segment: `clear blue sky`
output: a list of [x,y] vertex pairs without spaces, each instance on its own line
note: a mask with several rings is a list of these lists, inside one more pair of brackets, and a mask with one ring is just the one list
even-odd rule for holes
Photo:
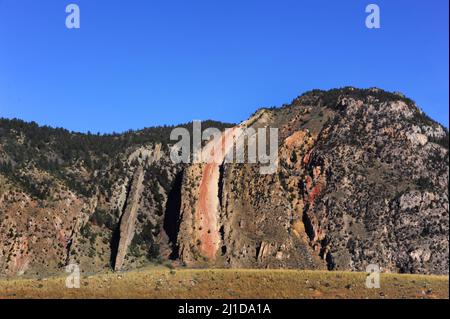
[[[0,0],[0,117],[14,117],[78,131],[109,132],[162,124],[175,124],[196,119],[214,119],[231,122],[242,121],[261,106],[276,106],[289,102],[304,91],[315,88],[326,89],[345,86],[368,87],[376,86],[393,91],[401,91],[413,99],[432,117],[448,127],[449,86],[448,0],[343,0],[339,1],[321,0],[310,1],[292,0],[131,0],[127,1],[79,0]],[[381,30],[370,30],[365,27],[365,5],[375,3],[381,7]],[[65,7],[70,3],[78,4],[81,11],[81,30],[68,30],[65,26]]]

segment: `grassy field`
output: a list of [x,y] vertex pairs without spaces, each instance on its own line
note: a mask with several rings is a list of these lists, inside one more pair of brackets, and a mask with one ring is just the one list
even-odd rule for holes
[[79,289],[68,289],[65,285],[66,276],[38,279],[0,279],[0,298],[183,298],[196,299],[219,298],[223,299],[244,298],[445,298],[449,299],[449,276],[443,276],[381,274],[381,289],[368,289],[365,285],[367,273],[290,270],[258,270],[188,269],[170,269],[162,267],[150,267],[139,270],[120,273],[108,273],[81,277]]

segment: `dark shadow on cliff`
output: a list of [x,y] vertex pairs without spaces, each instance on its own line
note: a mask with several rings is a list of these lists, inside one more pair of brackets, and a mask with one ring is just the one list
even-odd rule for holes
[[110,259],[110,265],[112,269],[114,269],[117,253],[119,244],[120,236],[120,220],[119,222],[115,228],[112,232],[110,243],[110,252],[111,250]]
[[176,176],[172,184],[172,187],[168,195],[166,207],[163,227],[169,239],[170,244],[172,248],[170,259],[177,259],[179,256],[177,241],[177,237],[179,232],[180,224],[181,193],[182,182],[182,178],[183,172],[179,172]]

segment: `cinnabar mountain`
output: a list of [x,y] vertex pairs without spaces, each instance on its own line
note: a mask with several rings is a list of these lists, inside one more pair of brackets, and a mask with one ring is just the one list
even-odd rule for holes
[[[281,108],[262,108],[241,125],[253,128],[274,127],[279,129],[279,159],[276,174],[260,174],[259,164],[239,163],[197,164],[174,164],[169,157],[171,126],[158,127],[107,135],[82,134],[16,120],[0,119],[0,275],[44,275],[62,272],[68,263],[77,263],[84,272],[97,272],[110,268],[121,270],[137,268],[152,262],[170,262],[193,267],[328,269],[364,271],[369,264],[377,264],[386,272],[434,274],[449,274],[449,212],[448,189],[449,165],[449,131],[428,117],[409,99],[400,94],[376,89],[346,88],[327,91],[315,90],[305,93]],[[209,121],[202,126],[223,129],[234,125]]]

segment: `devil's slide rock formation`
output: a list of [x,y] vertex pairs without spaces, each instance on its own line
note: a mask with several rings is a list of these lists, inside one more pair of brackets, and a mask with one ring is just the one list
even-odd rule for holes
[[[244,268],[284,268],[365,271],[368,264],[377,264],[383,271],[409,273],[449,274],[449,211],[448,194],[449,160],[449,131],[428,117],[409,99],[400,94],[376,89],[346,88],[326,91],[316,90],[301,95],[283,107],[260,109],[248,120],[239,125],[208,121],[202,123],[203,128],[214,127],[233,135],[240,128],[254,128],[258,137],[258,128],[278,128],[278,160],[274,174],[260,174],[261,164],[223,162],[226,150],[214,161],[197,164],[174,164],[170,159],[170,125],[110,135],[77,134],[21,121],[0,119],[0,276],[60,274],[68,263],[76,263],[86,272],[134,269],[150,263],[169,261],[190,266]],[[206,157],[226,139],[224,132],[220,139],[206,143],[201,155]],[[192,122],[183,126],[190,130]]]

